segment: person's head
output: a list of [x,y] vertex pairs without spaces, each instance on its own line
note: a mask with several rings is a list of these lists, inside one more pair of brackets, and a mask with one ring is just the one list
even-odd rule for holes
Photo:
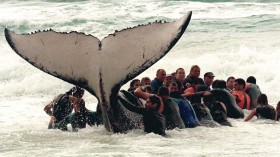
[[190,70],[190,71],[189,75],[195,77],[197,77],[197,79],[200,75],[200,67],[197,65],[193,65]]
[[183,83],[182,82],[178,80],[174,80],[174,82],[176,82],[178,86],[178,91],[181,92],[183,91],[184,87]]
[[218,80],[214,80],[212,84],[212,88],[215,89],[213,88],[218,88],[216,86],[220,80],[216,79]]
[[169,96],[170,92],[169,94],[169,89],[166,87],[160,87],[158,93],[159,96],[162,97],[169,97],[170,95]]
[[182,68],[178,68],[176,71],[175,75],[175,79],[180,81],[183,82],[185,78],[185,70]]
[[235,79],[234,84],[234,90],[239,91],[244,91],[246,83],[244,79],[240,78],[236,78],[238,79]]
[[155,96],[150,96],[147,100],[145,106],[145,107],[150,109],[159,110],[161,103],[159,97],[158,97],[154,95]]
[[133,88],[138,88],[141,84],[140,85],[140,80],[138,79],[133,79],[130,84],[130,87]]
[[173,80],[173,76],[170,74],[168,75],[166,75],[164,82],[165,85],[168,86],[169,86],[169,85],[172,81]]
[[206,72],[204,75],[204,81],[206,85],[210,87],[212,85],[215,75],[211,72]]
[[66,94],[71,95],[78,98],[82,98],[84,94],[84,89],[81,88],[77,86],[76,86],[72,88],[67,92],[66,93]]
[[249,76],[246,81],[248,83],[256,84],[256,78],[253,76]]
[[143,77],[141,80],[141,86],[150,85],[151,85],[151,79],[148,77]]
[[268,100],[266,94],[261,94],[258,96],[257,103],[257,104],[263,106],[268,105]]
[[232,90],[233,90],[234,86],[235,77],[231,76],[229,77],[228,78],[226,84],[226,86]]
[[164,81],[166,77],[166,71],[163,69],[158,69],[156,73],[156,77],[159,81],[164,82]]
[[[215,85],[215,89],[216,88],[225,89],[226,87],[226,82],[223,80],[218,80]],[[213,85],[212,86],[214,86],[214,82]],[[214,88],[214,87],[213,87],[213,88]]]
[[203,85],[204,83],[204,81],[200,78],[194,78],[192,83],[191,86],[194,87],[195,90],[199,85]]
[[178,86],[176,82],[171,82],[168,87],[169,89],[170,94],[172,92],[178,91]]

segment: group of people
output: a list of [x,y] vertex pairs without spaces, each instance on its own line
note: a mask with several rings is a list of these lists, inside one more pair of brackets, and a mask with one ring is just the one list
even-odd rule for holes
[[[262,93],[259,87],[256,83],[256,78],[252,76],[248,77],[246,81],[241,78],[229,77],[226,81],[215,79],[213,72],[206,72],[202,78],[200,78],[200,67],[197,65],[193,65],[190,70],[189,75],[186,76],[184,68],[178,68],[174,73],[167,75],[165,69],[157,69],[156,76],[152,81],[149,77],[143,77],[141,80],[137,79],[132,80],[129,87],[128,92],[130,92],[142,102],[142,106],[132,104],[120,97],[119,98],[127,109],[138,113],[143,114],[145,131],[148,132],[153,132],[162,135],[166,134],[163,130],[167,129],[191,127],[195,127],[200,125],[204,125],[205,119],[212,120],[222,125],[232,126],[226,117],[237,118],[243,118],[244,116],[242,109],[251,110],[251,113],[246,117],[244,121],[248,121],[255,116],[275,120],[279,120],[280,106],[280,101],[277,105],[276,109],[272,106],[268,104],[268,100],[266,94]],[[234,115],[232,108],[234,105],[241,111],[240,115]],[[222,99],[220,95],[225,95],[230,99],[234,100],[234,103],[229,104],[228,101]],[[217,95],[215,91],[220,91]],[[158,101],[153,101],[156,97]],[[189,120],[191,116],[193,120]]]
[[[132,80],[127,91],[121,90],[117,97],[122,105],[129,110],[143,115],[143,121],[144,131],[148,133],[152,132],[161,135],[165,135],[165,129],[173,129],[177,127],[181,129],[186,128],[193,128],[201,125],[206,126],[217,126],[219,125],[232,126],[226,117],[237,118],[245,118],[242,109],[251,110],[251,113],[246,117],[244,121],[248,121],[255,116],[275,120],[279,120],[280,114],[280,100],[278,103],[276,109],[272,106],[268,104],[268,100],[266,94],[262,93],[256,82],[255,77],[251,76],[247,78],[246,82],[241,78],[229,77],[226,81],[215,79],[213,72],[206,72],[200,79],[200,67],[197,65],[193,65],[190,70],[189,75],[186,76],[184,68],[178,68],[174,73],[167,75],[165,69],[157,69],[156,76],[152,81],[149,77],[143,77],[141,80],[137,79]],[[98,107],[96,112],[88,110],[85,106],[85,102],[82,98],[84,94],[84,89],[76,86],[69,91],[54,98],[54,100],[44,107],[44,111],[51,116],[48,128],[53,129],[57,128],[65,131],[68,130],[67,125],[71,124],[73,132],[81,128],[85,128],[87,123],[90,126],[102,124],[102,114]],[[138,100],[136,105],[130,101],[121,94],[126,92],[130,94]]]
[[72,129],[75,132],[82,128],[86,128],[86,123],[90,126],[97,125],[99,125],[103,123],[102,118],[101,111],[97,110],[97,112],[92,111],[87,109],[85,106],[85,102],[82,97],[83,97],[84,93],[84,89],[81,88],[77,86],[76,86],[72,88],[67,92],[63,94],[60,94],[54,98],[51,102],[44,107],[44,111],[51,117],[50,120],[48,127],[50,129],[57,129],[57,128],[64,131],[68,131],[68,129],[67,125],[71,123]]

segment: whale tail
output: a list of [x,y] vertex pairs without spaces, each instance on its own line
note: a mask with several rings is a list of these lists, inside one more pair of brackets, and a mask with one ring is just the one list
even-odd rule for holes
[[168,23],[156,22],[145,25],[140,25],[135,27],[122,30],[109,35],[100,41],[99,39],[91,35],[87,35],[83,33],[73,32],[56,32],[52,30],[41,31],[29,34],[17,34],[5,28],[5,34],[6,40],[14,51],[28,62],[37,68],[47,73],[72,84],[79,86],[85,89],[95,96],[101,104],[104,123],[107,130],[112,130],[111,125],[115,120],[109,117],[111,113],[107,114],[111,106],[117,103],[116,96],[121,86],[137,76],[155,63],[168,53],[181,37],[189,24],[191,18],[192,11],[176,21]]

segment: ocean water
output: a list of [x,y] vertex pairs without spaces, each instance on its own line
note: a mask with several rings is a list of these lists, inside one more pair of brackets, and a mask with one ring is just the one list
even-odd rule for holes
[[[153,79],[157,69],[162,68],[166,69],[167,73],[171,73],[180,67],[184,68],[187,74],[192,65],[196,64],[201,67],[201,76],[208,71],[213,71],[217,79],[226,79],[230,76],[245,79],[253,74],[257,79],[257,83],[263,93],[267,94],[270,104],[274,106],[280,99],[279,91],[280,87],[279,63],[280,57],[280,2],[276,0],[238,0],[234,1],[220,0],[169,1],[158,0],[150,1],[123,0],[119,1],[108,0],[86,1],[67,0],[63,1],[48,0],[42,1],[36,0],[24,1],[0,1],[0,124],[0,156],[142,156],[193,156],[197,157],[212,156],[280,156],[278,132],[280,128],[279,122],[254,119],[246,123],[241,119],[229,119],[234,127],[223,127],[213,128],[199,127],[191,129],[178,129],[167,131],[168,137],[163,137],[153,134],[146,134],[141,130],[134,130],[126,134],[113,134],[107,131],[102,127],[89,127],[76,133],[57,130],[47,130],[49,118],[43,110],[44,106],[58,94],[69,90],[72,86],[33,67],[17,55],[9,46],[4,37],[4,31],[5,27],[18,33],[27,33],[51,28],[56,31],[68,32],[73,31],[83,32],[97,37],[101,40],[109,34],[115,31],[159,20],[174,21],[181,17],[189,11],[193,11],[192,19],[186,31],[179,41],[167,55],[136,78],[147,76]],[[84,98],[89,109],[95,110],[97,101],[91,94],[86,93]],[[128,89],[128,83],[121,88]],[[244,111],[246,115],[250,112]]]

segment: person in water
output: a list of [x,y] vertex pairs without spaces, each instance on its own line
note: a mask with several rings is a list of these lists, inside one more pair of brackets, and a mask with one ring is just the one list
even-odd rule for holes
[[212,89],[211,88],[215,75],[211,72],[206,72],[204,75],[204,84],[208,89],[208,91]]
[[244,79],[240,78],[236,79],[235,78],[234,85],[234,89],[232,93],[232,94],[235,98],[238,106],[242,109],[245,109],[250,110],[251,99],[250,98],[248,94],[246,93],[245,92],[245,84],[246,84]]
[[256,86],[256,81],[255,77],[251,76],[249,76],[246,81],[245,92],[250,96],[251,102],[251,109],[253,109],[257,107],[257,101],[258,97],[261,93],[260,89],[259,88],[257,84]]
[[[214,120],[211,114],[209,109],[205,104],[201,102],[202,97],[207,96],[205,95],[212,94],[208,91],[204,91],[208,89],[207,88],[206,86],[202,85],[203,86],[199,86],[198,89],[199,92],[203,92],[203,95],[196,95],[193,97],[191,97],[191,104],[195,112],[197,118],[202,126],[213,127],[219,126],[219,124],[215,121]],[[201,88],[203,89],[200,89]]]
[[185,93],[181,95],[188,98],[190,95],[191,95],[195,93],[197,91],[197,87],[200,85],[203,85],[204,83],[202,79],[197,78],[193,78],[192,80],[192,84],[190,84],[188,88],[183,92]]
[[156,77],[153,81],[152,79],[151,85],[153,93],[156,93],[154,94],[158,93],[158,89],[163,86],[165,86],[164,82],[166,77],[166,71],[163,69],[158,69],[156,73]]
[[123,105],[129,110],[133,112],[139,113],[139,114],[143,115],[144,131],[148,133],[154,132],[152,133],[158,134],[163,136],[165,135],[166,125],[165,119],[163,115],[159,111],[162,105],[162,101],[160,100],[161,98],[155,95],[151,96],[149,96],[147,100],[144,108],[137,106],[129,102],[123,98],[119,95],[118,94],[118,98]]
[[55,123],[59,123],[61,121],[68,115],[72,112],[73,108],[73,104],[77,97],[82,97],[84,93],[84,90],[81,88],[77,86],[74,87],[69,90],[69,91],[64,94],[60,94],[54,98],[51,102],[44,107],[44,111],[50,116],[53,118],[51,119],[55,119]]
[[132,93],[133,94],[136,88],[140,87],[141,85],[141,83],[139,79],[134,79],[130,82],[130,86],[128,90],[127,91]]
[[227,111],[226,107],[222,102],[218,101],[215,100],[215,98],[212,93],[206,93],[203,98],[203,101],[204,103],[208,108],[209,109],[212,116],[214,120],[215,121],[221,125],[229,126],[233,126],[232,125],[227,119]]
[[174,77],[170,74],[167,74],[164,81],[165,86],[168,87],[171,82],[172,82],[173,78]]
[[227,89],[226,87],[226,89],[230,92],[232,92],[234,87],[234,85],[235,77],[231,76],[229,77],[228,78],[226,82]]
[[200,67],[197,65],[193,65],[190,70],[189,74],[185,79],[183,82],[183,83],[185,86],[187,88],[194,84],[194,80],[200,79],[198,80],[201,81],[203,84],[203,79],[198,77],[200,76]]
[[181,94],[182,92],[183,94],[185,87],[183,83],[184,79],[185,81],[185,70],[182,68],[178,68],[176,71],[175,76],[173,82],[174,80],[177,84],[178,86],[178,90]]
[[49,128],[50,129],[56,129],[56,128],[60,129],[64,131],[68,131],[67,125],[70,124],[71,124],[72,128],[72,131],[77,132],[78,130],[79,129],[86,128],[86,124],[90,125],[91,126],[98,125],[102,124],[102,116],[100,116],[95,112],[89,110],[85,107],[85,103],[83,99],[81,97],[77,97],[73,104],[74,112],[67,116],[61,121],[58,124],[56,121],[55,117],[52,117],[50,121]]
[[268,104],[268,100],[266,94],[262,94],[258,97],[257,101],[258,107],[252,110],[250,114],[246,117],[244,121],[246,121],[244,122],[251,120],[253,116],[257,116],[258,118],[261,117],[267,119],[275,120],[275,115],[276,111],[275,111],[274,107]]
[[158,95],[162,98],[164,106],[164,109],[162,113],[164,116],[166,120],[166,125],[167,129],[173,129],[177,127],[181,129],[185,128],[184,122],[183,121],[180,115],[180,113],[178,105],[170,96],[169,89],[166,87],[160,87],[159,89],[159,93]]
[[141,78],[141,86],[151,85],[151,79],[148,77],[145,77]]

